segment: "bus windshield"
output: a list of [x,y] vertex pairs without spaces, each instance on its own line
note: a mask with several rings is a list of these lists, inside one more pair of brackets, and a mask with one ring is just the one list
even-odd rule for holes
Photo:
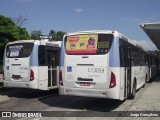
[[16,44],[11,44],[7,45],[6,50],[6,57],[9,58],[22,58],[29,57],[32,51],[34,43],[14,43]]
[[113,35],[111,34],[86,34],[88,35],[84,34],[86,35],[79,35],[67,36],[65,39],[65,46],[66,54],[72,55],[81,54],[85,55],[87,54],[91,54],[95,55],[100,54],[104,54],[108,53],[110,47],[113,39]]

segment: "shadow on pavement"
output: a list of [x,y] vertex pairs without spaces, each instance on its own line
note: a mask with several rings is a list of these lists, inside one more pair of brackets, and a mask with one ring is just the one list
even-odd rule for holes
[[115,100],[100,98],[81,97],[73,96],[53,96],[47,99],[41,98],[39,100],[43,103],[49,105],[47,106],[56,107],[63,108],[64,110],[67,109],[74,109],[75,111],[77,110],[81,110],[85,111],[86,110],[97,111],[106,112],[111,111],[119,107],[124,101]]
[[58,95],[58,89],[46,91],[32,89],[22,88],[6,88],[2,87],[4,88],[0,88],[0,95],[3,96],[3,95],[5,96],[19,98],[31,99],[34,98],[39,98],[51,95]]

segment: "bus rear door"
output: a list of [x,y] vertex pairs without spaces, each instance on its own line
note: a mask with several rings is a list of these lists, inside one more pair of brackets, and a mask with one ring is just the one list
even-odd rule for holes
[[58,55],[58,51],[54,50],[47,50],[47,54],[48,66],[48,86],[49,88],[53,88],[57,87],[57,73],[58,59],[59,59]]

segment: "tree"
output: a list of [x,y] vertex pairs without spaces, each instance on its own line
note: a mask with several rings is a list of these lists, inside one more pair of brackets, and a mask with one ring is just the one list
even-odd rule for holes
[[26,15],[24,18],[21,14],[20,16],[16,18],[12,18],[12,19],[16,25],[17,26],[21,27],[22,25],[26,24],[28,19]]
[[31,38],[26,29],[27,28],[24,28],[18,27],[19,31],[19,35],[18,39],[21,40],[27,40],[31,39]]
[[39,30],[34,30],[36,31],[32,31],[31,34],[31,39],[36,40],[38,40],[40,35],[42,35],[42,32]]
[[65,33],[66,32],[61,31],[57,31],[56,36],[56,41],[62,41],[63,37]]
[[61,31],[57,31],[57,32],[53,30],[52,29],[49,33],[50,36],[52,36],[52,40],[55,41],[62,41],[63,37],[65,33],[66,32]]
[[3,55],[5,47],[5,45],[9,42],[10,42],[22,39],[30,39],[30,37],[28,33],[25,28],[20,28],[22,27],[16,26],[16,25],[11,18],[10,18],[0,15],[0,65],[2,65]]
[[53,30],[52,29],[49,33],[50,36],[52,36],[52,39],[50,40],[54,41],[56,36],[56,32]]

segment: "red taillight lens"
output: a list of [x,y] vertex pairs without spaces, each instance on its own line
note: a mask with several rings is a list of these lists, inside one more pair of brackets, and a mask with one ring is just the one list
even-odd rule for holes
[[62,75],[62,71],[60,71],[59,76],[59,84],[63,86],[63,82]]
[[34,80],[34,73],[32,69],[31,68],[30,75],[30,81]]
[[111,73],[110,84],[109,88],[112,88],[116,86],[116,78],[114,73],[112,71]]

